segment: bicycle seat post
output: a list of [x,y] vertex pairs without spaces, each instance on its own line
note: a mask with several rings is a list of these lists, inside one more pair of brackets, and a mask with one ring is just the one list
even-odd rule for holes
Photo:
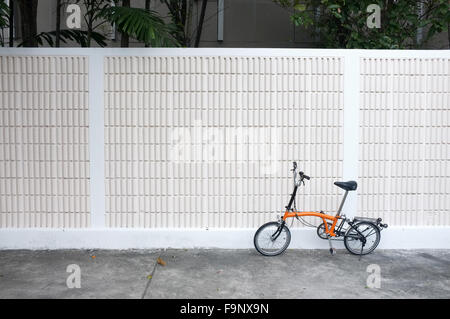
[[339,217],[341,213],[343,206],[347,197],[349,191],[347,190],[346,190],[343,198],[340,205],[338,210],[336,214],[336,217]]

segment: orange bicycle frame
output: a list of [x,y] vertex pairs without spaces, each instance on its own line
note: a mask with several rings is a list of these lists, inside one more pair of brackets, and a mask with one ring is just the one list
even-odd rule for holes
[[[322,213],[314,212],[302,212],[286,211],[282,218],[284,222],[288,218],[295,217],[299,217],[312,216],[321,218],[323,221],[325,229],[325,233],[332,237],[336,237],[334,230],[339,219],[339,216],[333,216]],[[331,227],[328,227],[328,224],[326,220],[328,220],[332,221],[332,223]]]
[[[295,161],[294,163],[293,175],[294,181],[294,189],[289,202],[287,206],[286,205],[286,210],[282,218],[283,222],[285,222],[287,218],[295,217],[299,217],[312,216],[321,218],[323,221],[325,233],[331,237],[336,237],[335,228],[338,221],[345,201],[348,193],[347,189],[345,193],[338,210],[335,216],[325,214],[322,212],[312,212],[304,211],[300,212],[294,211],[295,207],[295,198],[298,188],[306,177],[309,181],[310,177],[305,175],[303,172],[300,172],[300,180],[297,184],[296,179],[297,174],[296,170],[297,166]],[[332,224],[330,228],[326,220],[331,220]]]

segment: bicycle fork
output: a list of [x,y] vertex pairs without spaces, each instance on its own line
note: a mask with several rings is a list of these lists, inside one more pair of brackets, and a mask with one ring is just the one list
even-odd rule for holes
[[279,223],[279,227],[277,229],[273,235],[272,233],[271,240],[274,241],[278,238],[282,231],[285,224],[285,221],[280,218]]

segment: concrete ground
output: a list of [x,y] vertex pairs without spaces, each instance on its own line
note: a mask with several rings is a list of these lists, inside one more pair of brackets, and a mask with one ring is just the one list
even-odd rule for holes
[[[10,250],[0,251],[0,298],[211,298],[450,298],[450,250],[378,250],[360,260],[341,249],[332,257],[327,250],[288,250],[278,257],[263,257],[254,250],[170,250],[127,250],[123,251],[103,250],[92,251],[84,250],[64,250],[42,251]],[[67,272],[67,267],[72,264],[79,265],[81,288],[68,289],[66,281],[69,276],[74,277],[75,273]],[[379,288],[372,287],[371,275],[367,270],[368,266],[374,264],[379,266],[381,279]],[[164,266],[157,263],[158,256],[164,261]],[[370,266],[369,270],[378,267]]]

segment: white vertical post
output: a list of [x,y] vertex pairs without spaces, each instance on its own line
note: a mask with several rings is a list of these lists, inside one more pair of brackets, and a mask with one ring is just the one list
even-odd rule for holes
[[[345,55],[344,66],[344,114],[343,125],[343,177],[344,181],[353,180],[358,182],[358,176],[359,136],[359,121],[360,71],[360,58],[357,52],[349,50]],[[357,194],[358,190],[349,192],[343,211],[346,216],[351,217],[356,215],[357,209]],[[358,189],[362,186],[359,182]]]
[[90,200],[91,228],[101,228],[105,227],[105,174],[104,143],[104,56],[101,54],[91,54],[89,57],[89,146],[90,168]]

